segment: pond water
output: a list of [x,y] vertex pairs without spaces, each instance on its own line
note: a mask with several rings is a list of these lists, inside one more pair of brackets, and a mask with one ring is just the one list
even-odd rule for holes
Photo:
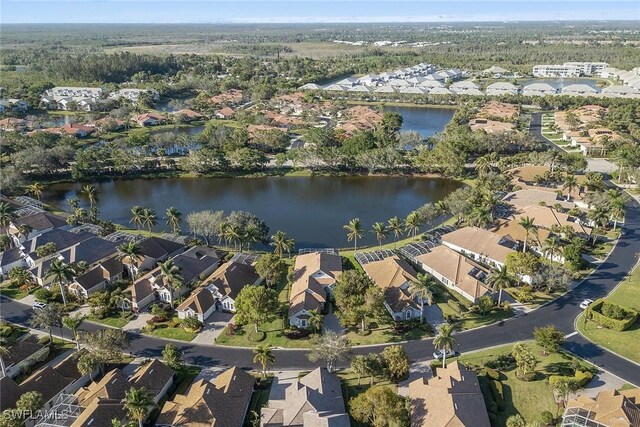
[[451,120],[456,110],[452,108],[411,107],[407,106],[384,106],[385,111],[395,112],[401,114],[403,118],[403,123],[401,131],[415,131],[421,134],[423,138],[426,138],[443,131],[445,127]]
[[[405,217],[408,213],[426,203],[440,200],[462,185],[458,182],[444,179],[415,177],[355,177],[276,177],[254,178],[186,178],[122,180],[99,182],[100,196],[99,206],[101,217],[124,225],[129,224],[131,207],[135,205],[153,208],[161,217],[168,207],[173,206],[183,213],[184,219],[189,212],[204,210],[222,210],[228,213],[234,210],[242,210],[251,212],[264,220],[273,232],[283,230],[296,240],[298,248],[311,247],[347,247],[351,245],[347,240],[343,225],[353,218],[358,217],[366,230],[362,243],[375,244],[375,239],[370,231],[371,225],[377,221],[385,221],[394,216]],[[77,183],[63,183],[49,186],[43,195],[43,200],[66,209],[66,199],[78,196],[86,208],[87,200],[78,194],[83,184]],[[160,220],[157,229],[168,229],[164,220]]]
[[184,98],[177,98],[163,97],[155,104],[154,108],[159,111],[173,112],[179,110],[183,108],[188,108],[188,104],[195,98],[190,97]]

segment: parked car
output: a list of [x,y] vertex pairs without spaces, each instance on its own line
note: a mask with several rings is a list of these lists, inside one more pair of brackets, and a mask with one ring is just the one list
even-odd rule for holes
[[584,299],[580,304],[580,308],[582,309],[586,309],[589,305],[593,303],[594,301],[590,299]]
[[[439,349],[441,350],[436,350],[433,354],[434,359],[440,359],[443,357],[444,349]],[[452,357],[456,355],[456,352],[453,350],[449,350],[446,355],[448,357]]]
[[32,307],[34,311],[43,309],[46,305],[45,303],[39,302],[34,302],[32,306]]

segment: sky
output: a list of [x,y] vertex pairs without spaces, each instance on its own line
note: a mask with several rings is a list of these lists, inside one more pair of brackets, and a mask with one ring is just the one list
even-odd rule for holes
[[500,1],[434,0],[393,1],[389,0],[299,0],[291,1],[269,0],[38,0],[0,0],[0,23],[14,23],[267,23],[318,22],[336,23],[353,22],[453,22],[582,20],[640,20],[640,0],[554,0],[504,0]]

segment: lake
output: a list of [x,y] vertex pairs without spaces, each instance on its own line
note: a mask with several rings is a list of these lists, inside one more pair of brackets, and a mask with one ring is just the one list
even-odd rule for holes
[[[404,217],[411,211],[426,203],[440,200],[462,185],[458,182],[444,179],[413,177],[276,177],[254,178],[200,178],[185,178],[121,180],[99,182],[100,194],[99,206],[101,217],[122,224],[129,224],[131,207],[135,205],[152,208],[161,216],[170,205],[176,207],[186,217],[189,212],[204,210],[222,210],[228,213],[234,210],[242,210],[251,212],[264,220],[273,232],[283,230],[296,240],[298,248],[311,247],[347,247],[351,245],[347,240],[343,225],[353,218],[359,217],[366,230],[362,243],[375,244],[375,239],[369,230],[375,221],[385,221],[394,216]],[[83,184],[77,183],[64,183],[48,186],[43,196],[44,201],[67,209],[65,199],[77,196]],[[168,229],[162,219],[157,229]],[[86,208],[87,202],[84,197],[78,196]],[[188,231],[185,224],[183,230]]]
[[444,130],[445,126],[450,122],[456,110],[452,108],[413,107],[405,106],[385,106],[383,110],[399,113],[403,118],[403,123],[401,131],[415,131],[421,134],[425,138],[429,137]]

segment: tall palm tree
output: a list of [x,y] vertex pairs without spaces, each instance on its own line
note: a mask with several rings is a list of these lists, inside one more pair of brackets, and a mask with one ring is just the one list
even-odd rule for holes
[[388,237],[389,231],[386,226],[383,222],[377,222],[373,224],[371,232],[375,234],[377,241],[378,239],[379,246],[383,245],[382,244],[382,241],[386,239]]
[[321,313],[316,309],[314,310],[310,310],[309,312],[309,316],[308,323],[312,330],[319,333],[322,329],[323,323],[323,317]]
[[163,280],[164,285],[170,290],[171,296],[171,306],[173,309],[173,302],[174,298],[173,295],[175,291],[180,291],[184,285],[183,278],[180,272],[180,267],[174,264],[173,260],[168,260],[163,263],[160,263],[160,276]]
[[253,359],[254,364],[259,362],[262,368],[262,372],[263,378],[266,378],[266,369],[268,364],[275,362],[275,356],[272,351],[272,346],[269,344],[262,345],[258,345],[253,351],[255,355]]
[[588,214],[588,218],[594,223],[595,228],[600,227],[605,229],[609,222],[609,214],[606,206],[596,205],[594,209],[590,210]]
[[274,246],[274,253],[282,258],[284,252],[290,253],[293,249],[295,245],[295,241],[287,236],[285,232],[278,230],[271,238],[271,245]]
[[74,210],[79,207],[79,199],[76,197],[71,198],[67,199],[67,203],[72,210]]
[[9,232],[9,225],[16,217],[13,207],[5,202],[0,202],[0,226],[4,228],[6,232],[7,237],[10,237]]
[[40,201],[42,193],[44,189],[44,185],[38,182],[33,183],[27,187],[27,192],[35,197]]
[[549,236],[545,241],[542,249],[544,255],[549,257],[549,259],[553,261],[555,257],[559,252],[560,248],[560,240],[554,236]]
[[90,204],[90,208],[94,208],[94,207],[99,199],[99,188],[94,185],[90,184],[83,186],[82,191],[88,199]]
[[242,236],[240,228],[238,224],[227,224],[224,234],[227,241],[229,242],[233,242],[234,246],[234,249],[237,249],[237,243],[241,241]]
[[26,241],[28,238],[29,234],[33,231],[33,227],[31,225],[27,224],[20,224],[18,227],[18,232]]
[[403,233],[404,229],[404,225],[402,221],[396,216],[394,217],[389,219],[388,222],[388,229],[394,234],[395,238],[394,245],[394,249],[395,249],[397,241],[399,238]]
[[405,228],[408,234],[413,234],[415,238],[418,232],[425,222],[425,218],[417,211],[411,211],[407,216],[405,220]]
[[122,244],[118,246],[118,259],[122,261],[123,264],[127,265],[129,276],[132,280],[134,277],[134,266],[139,262],[144,261],[144,255],[142,252],[142,248],[136,243],[132,241],[122,243]]
[[607,206],[609,210],[610,219],[614,221],[614,225],[613,229],[616,230],[618,220],[624,217],[625,213],[625,206],[627,199],[625,193],[622,192],[616,189],[612,189],[607,192]]
[[501,266],[499,269],[491,271],[487,278],[487,284],[489,284],[494,292],[497,288],[499,291],[498,305],[501,305],[502,292],[504,288],[510,287],[512,283],[512,279],[506,267],[507,266]]
[[140,206],[132,206],[131,211],[132,216],[130,222],[130,223],[134,224],[137,228],[139,231],[143,223],[143,214],[144,210],[145,209]]
[[142,213],[142,223],[148,227],[149,235],[150,237],[151,235],[152,229],[157,223],[158,218],[156,213],[153,209],[147,208],[145,208]]
[[484,206],[477,206],[470,212],[466,219],[466,222],[468,225],[482,228],[493,221],[493,216],[490,209]]
[[354,251],[358,250],[357,249],[357,242],[358,238],[362,238],[364,232],[359,218],[355,218],[350,220],[348,224],[342,227],[348,231],[347,235],[348,241],[354,240]]
[[442,350],[443,356],[443,367],[446,367],[446,354],[452,350],[456,340],[453,336],[454,328],[452,324],[446,323],[442,323],[437,328],[437,334],[434,338],[433,343],[436,348]]
[[525,237],[523,249],[523,253],[526,252],[528,239],[530,233],[536,233],[538,228],[534,223],[535,218],[531,218],[527,216],[520,219],[519,224],[525,231]]
[[[260,231],[258,227],[253,223],[249,223],[245,229],[244,235],[243,233],[242,237],[242,241],[247,242],[247,249],[249,250],[251,249],[251,245],[260,242]],[[242,242],[240,249],[242,253]]]
[[445,215],[449,213],[450,211],[445,201],[441,200],[435,203],[436,210],[441,218],[440,225],[442,226],[444,223],[445,219]]
[[567,199],[567,201],[569,201],[571,197],[571,193],[577,188],[578,188],[578,184],[575,176],[573,175],[568,175],[565,179],[562,189],[564,190],[568,190]]
[[66,316],[62,318],[62,324],[70,330],[71,330],[73,335],[76,342],[77,350],[80,350],[80,343],[78,339],[78,329],[83,321],[85,316],[79,313],[73,316]]
[[143,427],[143,422],[148,415],[151,409],[155,404],[153,400],[152,394],[147,391],[144,386],[140,388],[131,388],[125,393],[124,408],[130,418],[137,421],[139,427]]
[[411,298],[418,299],[420,303],[421,309],[421,322],[425,321],[424,320],[424,303],[426,299],[428,305],[432,305],[433,303],[432,280],[425,274],[418,274],[417,280],[411,282],[409,286],[409,290]]
[[474,163],[475,166],[477,171],[480,176],[484,175],[490,171],[492,170],[492,160],[490,156],[481,156],[476,159]]
[[64,306],[66,306],[65,288],[66,283],[70,281],[73,277],[73,271],[72,267],[65,263],[61,260],[54,260],[50,265],[45,275],[45,278],[51,278],[59,285]]
[[172,227],[173,234],[179,234],[180,230],[180,224],[182,220],[182,213],[178,211],[175,207],[171,207],[166,210],[167,224]]

